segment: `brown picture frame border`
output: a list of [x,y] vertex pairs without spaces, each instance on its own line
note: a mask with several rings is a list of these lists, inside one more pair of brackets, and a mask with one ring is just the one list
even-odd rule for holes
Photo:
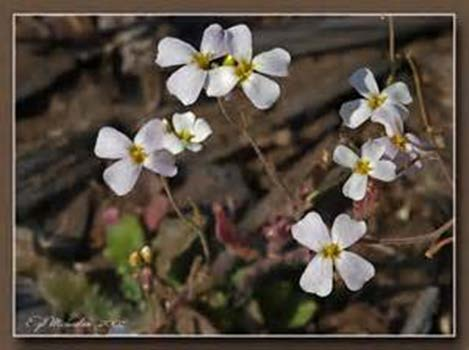
[[[463,1],[455,1],[444,4],[440,1],[410,1],[400,6],[392,5],[385,1],[362,2],[358,4],[352,4],[348,1],[331,1],[325,2],[299,1],[288,3],[281,1],[259,1],[255,3],[243,0],[234,3],[194,0],[189,3],[177,0],[170,3],[159,0],[131,2],[125,1],[74,1],[65,3],[54,1],[29,2],[4,0],[2,10],[0,62],[2,61],[0,79],[3,88],[0,90],[2,129],[0,158],[4,171],[0,172],[1,194],[4,203],[0,208],[1,227],[0,246],[3,265],[0,271],[0,301],[0,323],[3,348],[8,349],[57,347],[62,349],[65,343],[70,349],[85,346],[92,349],[102,346],[116,348],[171,347],[176,349],[188,346],[204,349],[210,349],[223,345],[230,347],[246,346],[257,349],[291,346],[302,348],[341,349],[345,346],[350,349],[361,349],[365,345],[371,349],[389,349],[397,345],[403,349],[469,349],[469,314],[463,310],[468,310],[469,274],[465,273],[469,267],[469,257],[463,253],[469,246],[469,239],[464,237],[467,225],[462,214],[467,203],[464,181],[468,166],[464,164],[462,151],[469,141],[463,136],[469,126],[468,118],[463,117],[469,113],[469,101],[463,97],[469,92],[467,78],[468,68],[462,63],[469,62],[469,49],[463,38],[469,38],[469,25],[463,21],[469,21],[469,2],[464,9]],[[457,278],[457,337],[453,339],[430,338],[422,339],[393,338],[379,339],[351,339],[347,337],[330,339],[253,338],[245,339],[215,338],[177,338],[169,339],[163,338],[141,339],[137,338],[123,339],[52,339],[48,338],[34,339],[12,339],[12,294],[11,281],[13,212],[12,207],[14,191],[12,179],[12,117],[13,113],[12,96],[12,35],[11,31],[12,15],[17,12],[159,12],[164,13],[187,12],[196,13],[248,12],[273,13],[312,12],[343,13],[352,12],[399,13],[403,12],[419,14],[419,12],[455,13],[457,29],[456,104],[457,145],[456,149],[457,219],[457,268],[459,272]]]

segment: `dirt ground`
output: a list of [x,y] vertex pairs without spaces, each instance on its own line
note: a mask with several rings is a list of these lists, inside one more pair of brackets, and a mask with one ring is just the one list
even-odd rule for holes
[[[435,241],[453,235],[450,228],[437,237],[409,243],[406,238],[433,231],[453,217],[452,171],[453,167],[453,19],[442,17],[395,17],[398,79],[407,83],[414,97],[408,120],[409,129],[438,147],[439,160],[425,159],[423,169],[377,188],[378,196],[369,219],[368,241],[390,239],[390,244],[359,244],[355,249],[376,265],[376,277],[357,293],[349,292],[339,280],[332,295],[322,299],[302,292],[297,282],[310,255],[291,239],[289,228],[293,221],[284,193],[273,185],[248,142],[220,114],[216,100],[203,96],[190,110],[208,120],[214,131],[202,152],[178,157],[179,175],[169,182],[184,213],[202,218],[212,257],[210,263],[203,262],[201,247],[194,233],[182,224],[169,205],[156,177],[145,173],[129,196],[117,197],[101,181],[105,163],[94,156],[93,149],[99,127],[111,125],[132,135],[149,117],[165,117],[186,110],[164,87],[170,72],[154,64],[157,42],[168,34],[198,45],[203,28],[214,21],[225,27],[246,22],[253,31],[255,52],[282,46],[293,55],[288,77],[280,81],[282,91],[279,101],[267,112],[256,110],[245,97],[237,95],[225,104],[229,113],[246,115],[250,131],[299,202],[317,188],[328,188],[309,206],[330,221],[341,212],[359,210],[340,194],[341,184],[333,182],[334,165],[330,157],[339,140],[353,139],[351,133],[342,126],[338,112],[340,105],[356,96],[346,79],[359,67],[369,67],[383,83],[389,73],[387,21],[380,17],[109,17],[16,17],[16,333],[170,333],[449,334],[453,333],[453,245],[445,246],[430,259],[424,254]],[[137,232],[156,254],[150,270],[124,274],[110,257],[109,231]],[[423,99],[434,133],[425,132],[413,72],[405,57],[410,54],[420,73]],[[53,315],[76,326],[34,328],[36,319]],[[133,288],[147,271],[151,276],[151,294]],[[375,135],[377,130],[366,126],[363,135]],[[75,323],[86,320],[89,324],[82,328]]]

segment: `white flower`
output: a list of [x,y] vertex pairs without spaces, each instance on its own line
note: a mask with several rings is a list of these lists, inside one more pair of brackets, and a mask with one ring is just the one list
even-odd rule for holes
[[408,109],[404,106],[413,102],[408,89],[405,83],[399,82],[390,85],[380,92],[375,78],[370,70],[366,68],[362,68],[355,71],[349,79],[350,84],[365,98],[353,100],[342,104],[339,113],[347,127],[354,129],[358,127],[371,117],[371,121],[380,123],[385,127],[387,131],[391,124],[396,123],[402,123],[402,119],[408,115]]
[[167,88],[170,93],[174,95],[185,105],[189,105],[195,102],[199,96],[201,91],[207,85],[208,71],[210,70],[212,61],[225,55],[226,49],[223,28],[217,24],[212,24],[204,30],[199,52],[190,45],[174,37],[167,37],[161,40],[158,45],[158,53],[155,63],[162,67],[167,67],[180,65],[184,65],[171,75],[166,83]]
[[406,163],[411,162],[418,168],[422,168],[422,162],[416,159],[425,153],[424,144],[417,136],[411,133],[404,133],[404,127],[402,123],[392,123],[387,129],[387,136],[382,137],[375,140],[378,144],[384,145],[385,151],[384,155],[395,161],[399,159],[399,163]]
[[306,268],[300,279],[300,287],[307,292],[317,294],[318,296],[325,297],[331,293],[333,285],[333,270],[334,266],[350,291],[356,291],[362,288],[364,284],[372,278],[375,274],[375,270],[372,264],[363,258],[356,254],[345,250],[359,240],[366,232],[366,225],[364,221],[356,221],[352,219],[346,214],[342,214],[336,217],[331,230],[331,234],[318,213],[314,212],[310,212],[301,220],[291,227],[292,233],[294,238],[301,244],[315,252],[316,254]]
[[141,128],[136,135],[133,142],[125,135],[119,131],[111,127],[103,127],[99,131],[94,151],[95,155],[100,158],[118,160],[104,171],[103,178],[106,184],[118,195],[125,195],[133,188],[143,167],[161,175],[171,177],[177,174],[177,170],[173,157],[167,152],[163,150],[164,125],[160,119],[152,119]]
[[229,54],[225,60],[223,66],[213,69],[209,74],[209,80],[207,90],[207,95],[218,97],[227,95],[238,83],[246,95],[257,108],[264,109],[271,107],[278,98],[280,94],[280,86],[274,81],[265,77],[261,73],[272,76],[283,77],[288,76],[288,69],[291,59],[290,55],[286,50],[279,48],[275,48],[252,57],[252,35],[250,30],[247,26],[242,24],[229,28],[226,32],[226,43]]
[[181,113],[175,113],[172,117],[171,125],[168,125],[169,130],[166,134],[164,140],[164,148],[174,154],[182,152],[185,148],[193,152],[199,152],[202,148],[202,142],[208,138],[212,134],[212,130],[207,122],[201,118],[196,118],[195,114],[191,112]]
[[365,197],[368,179],[368,176],[383,181],[388,182],[393,181],[396,177],[396,165],[392,162],[388,160],[381,160],[385,150],[385,146],[374,141],[370,140],[362,145],[361,150],[361,157],[358,157],[352,150],[345,146],[340,145],[335,148],[333,155],[333,160],[337,163],[345,167],[352,169],[353,173],[345,183],[343,187],[343,194],[347,197],[357,201],[361,200]]

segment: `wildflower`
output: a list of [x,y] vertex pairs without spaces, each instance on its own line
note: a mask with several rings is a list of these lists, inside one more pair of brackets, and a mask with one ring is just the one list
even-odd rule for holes
[[402,119],[408,115],[408,109],[404,106],[413,102],[407,86],[404,82],[397,82],[380,91],[374,76],[372,72],[366,68],[362,68],[355,71],[349,79],[350,84],[356,89],[363,98],[353,100],[342,104],[339,113],[343,120],[345,125],[353,129],[358,127],[371,117],[371,121],[380,123],[388,130],[393,123],[402,123]]
[[372,278],[375,274],[375,270],[372,264],[355,253],[345,250],[356,242],[366,234],[366,225],[364,221],[356,221],[352,219],[346,214],[341,214],[337,216],[334,222],[330,233],[319,214],[315,212],[310,212],[301,220],[291,227],[292,234],[295,240],[315,252],[316,254],[306,268],[300,279],[300,287],[307,292],[317,294],[318,296],[325,297],[331,293],[333,286],[333,274],[334,266],[338,273],[344,281],[347,288],[352,291],[356,291],[362,288],[364,284]]
[[386,136],[377,139],[374,141],[385,146],[385,151],[384,155],[390,159],[395,161],[395,163],[413,163],[414,167],[421,168],[423,163],[418,158],[426,152],[424,143],[415,135],[411,133],[404,133],[404,127],[402,123],[394,123],[389,125]]
[[199,152],[202,148],[202,142],[206,140],[212,133],[212,130],[209,124],[202,118],[196,118],[195,114],[191,112],[181,113],[183,114],[175,113],[172,117],[171,124],[167,123],[168,130],[165,137],[164,145],[167,150],[174,154],[182,152],[185,148],[193,152]]
[[242,24],[229,28],[226,32],[226,43],[229,54],[225,59],[222,66],[214,69],[209,73],[209,80],[207,90],[207,95],[219,97],[228,94],[238,83],[246,95],[258,109],[266,109],[272,106],[278,98],[280,94],[280,86],[275,82],[261,74],[280,77],[284,77],[288,75],[288,69],[291,59],[290,55],[286,50],[279,48],[275,48],[269,51],[264,52],[252,58],[252,35],[250,30],[246,25]]
[[163,38],[158,45],[158,53],[155,63],[162,67],[166,67],[184,65],[170,76],[166,83],[167,88],[170,93],[175,96],[185,105],[189,105],[195,102],[199,96],[201,91],[207,85],[208,71],[210,70],[212,61],[225,55],[226,49],[223,28],[217,24],[212,24],[204,30],[199,52],[191,46],[191,45],[176,38],[170,37]]
[[345,146],[341,145],[337,146],[333,154],[333,160],[337,163],[345,167],[352,169],[352,174],[343,186],[343,195],[356,201],[362,200],[365,195],[369,176],[375,179],[387,182],[393,181],[396,177],[396,165],[392,162],[388,160],[381,160],[386,148],[383,145],[371,140],[369,140],[361,146],[361,157],[357,156],[352,150]]
[[173,157],[167,152],[163,150],[164,126],[160,119],[152,119],[141,128],[136,135],[133,142],[125,135],[119,131],[111,127],[104,127],[100,129],[94,150],[95,155],[100,158],[118,160],[106,169],[103,174],[103,178],[106,184],[118,195],[125,195],[133,188],[143,167],[161,175],[171,177],[176,175],[177,171]]

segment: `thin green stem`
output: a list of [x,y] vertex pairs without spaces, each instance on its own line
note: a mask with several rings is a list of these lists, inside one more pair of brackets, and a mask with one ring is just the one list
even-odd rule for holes
[[210,254],[208,244],[205,236],[203,232],[197,224],[192,220],[186,217],[182,212],[178,206],[175,200],[169,185],[166,179],[162,176],[160,176],[161,182],[167,196],[174,210],[180,219],[184,222],[190,227],[195,230],[201,242],[201,243],[206,261],[209,262],[210,260]]
[[396,72],[395,51],[395,37],[394,20],[392,16],[388,16],[387,18],[388,22],[388,40],[389,38],[388,46],[390,65],[390,74],[387,80],[387,84],[391,84],[394,81]]
[[399,238],[385,238],[379,239],[365,238],[363,241],[364,243],[373,244],[400,245],[410,245],[418,243],[423,243],[436,240],[444,233],[452,227],[454,223],[454,219],[452,218],[439,227],[435,230],[421,235]]
[[255,138],[250,134],[245,125],[241,125],[234,120],[229,114],[226,110],[220,98],[217,98],[218,105],[221,112],[225,119],[232,125],[236,127],[243,136],[247,139],[251,146],[254,150],[258,158],[262,164],[268,176],[274,184],[278,186],[284,193],[291,203],[294,201],[293,196],[290,191],[287,187],[281,180],[273,164],[267,160]]

